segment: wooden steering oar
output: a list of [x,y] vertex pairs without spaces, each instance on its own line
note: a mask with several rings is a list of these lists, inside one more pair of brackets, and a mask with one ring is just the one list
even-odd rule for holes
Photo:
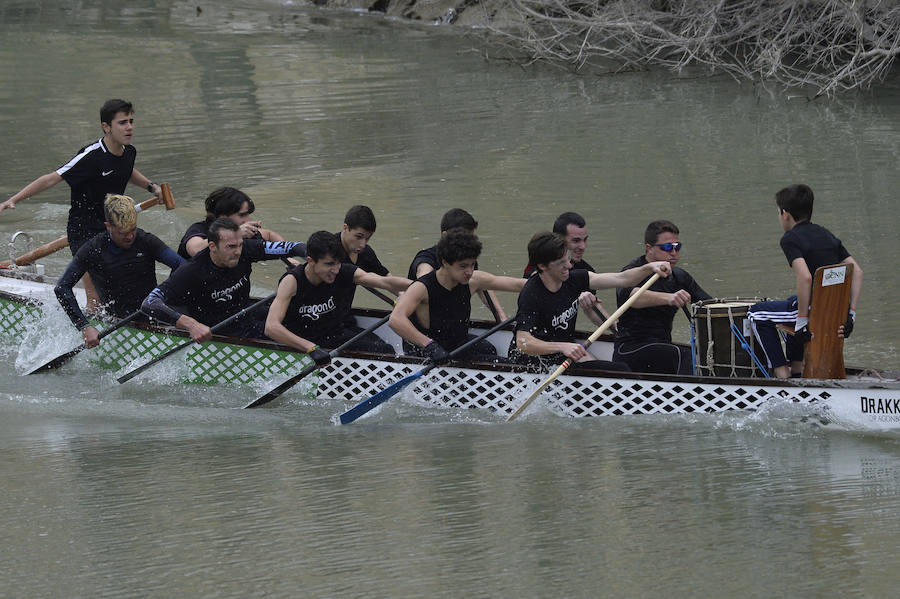
[[[431,363],[423,369],[398,381],[367,399],[360,402],[339,416],[341,424],[347,424],[351,423],[400,392],[410,384],[435,368],[437,364]],[[497,324],[490,329],[467,342],[448,354],[451,359],[515,320],[515,315]]]
[[[599,338],[634,302],[637,298],[653,284],[660,276],[658,273],[654,273],[646,282],[623,303],[587,340],[583,346],[586,348]],[[551,376],[538,386],[526,400],[515,410],[507,417],[507,422],[514,420],[519,415],[534,401],[547,386],[557,378],[572,364],[572,360],[567,358],[554,372]]]
[[[53,241],[47,243],[24,254],[15,259],[16,266],[23,266],[28,265],[61,249],[68,246],[68,239],[65,235]],[[168,183],[162,183],[160,186],[162,190],[159,198],[155,196],[145,201],[135,205],[136,212],[140,212],[152,206],[163,203],[168,211],[174,209],[175,204],[170,187]],[[0,261],[0,268],[8,268],[12,262],[10,260]]]
[[[159,356],[117,378],[117,380],[120,384],[130,380],[158,362],[188,346],[195,342],[191,339],[188,340],[170,349]],[[214,333],[242,317],[253,310],[274,299],[277,295],[273,292],[272,294],[243,309],[210,328],[210,332]]]
[[[87,349],[85,343],[75,348],[54,358],[47,362],[34,368],[26,373],[26,375],[34,374],[54,369],[59,367],[84,350]],[[116,323],[105,329],[98,334],[98,341],[125,325],[129,323],[143,313],[139,310],[130,314]]]
[[[299,373],[288,379],[264,395],[251,402],[244,406],[244,409],[255,408],[270,402],[275,399],[294,386],[311,373],[322,368],[315,363],[306,367]],[[390,317],[390,312],[368,328],[360,332],[347,341],[331,351],[329,355],[332,359],[337,356],[344,350],[367,334],[371,333],[383,324],[387,322]]]

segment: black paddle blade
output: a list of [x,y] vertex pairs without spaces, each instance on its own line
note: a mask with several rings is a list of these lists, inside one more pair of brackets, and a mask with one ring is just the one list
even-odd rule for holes
[[309,366],[296,375],[291,377],[267,393],[244,406],[243,409],[248,409],[258,407],[267,404],[280,396],[308,375],[319,368],[316,364]]
[[84,344],[68,352],[58,356],[45,363],[34,368],[26,373],[24,374],[28,375],[35,374],[55,369],[61,366],[86,348]]

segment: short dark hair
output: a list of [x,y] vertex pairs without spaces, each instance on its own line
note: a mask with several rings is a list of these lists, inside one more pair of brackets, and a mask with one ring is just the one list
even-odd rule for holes
[[446,232],[446,235],[442,235],[437,244],[436,249],[438,260],[452,264],[462,260],[477,259],[481,252],[482,248],[482,244],[478,237],[465,228],[457,227]]
[[455,228],[462,228],[470,231],[474,231],[478,228],[478,223],[470,213],[463,209],[459,208],[452,208],[443,214],[440,224],[440,228],[442,233]]
[[228,217],[218,217],[210,224],[207,236],[207,240],[217,245],[221,239],[220,232],[223,230],[228,230],[236,232],[240,230],[238,224],[232,219]]
[[528,250],[529,264],[533,264],[539,270],[541,264],[546,265],[565,256],[568,250],[567,244],[564,238],[556,233],[547,231],[535,234],[528,243]]
[[343,253],[343,249],[338,235],[328,231],[321,230],[313,233],[308,239],[306,246],[306,253],[307,257],[317,261],[329,256],[339,260]]
[[360,228],[370,233],[374,233],[376,229],[376,220],[373,212],[368,206],[362,205],[357,205],[350,208],[347,212],[344,219],[344,223],[350,229]]
[[582,228],[586,226],[585,219],[577,213],[573,212],[565,212],[557,217],[553,226],[553,232],[562,235],[566,235],[568,225],[573,225],[577,227]]
[[677,235],[679,234],[679,229],[675,224],[667,220],[657,220],[652,222],[646,227],[644,238],[644,242],[649,245],[655,244],[660,234],[667,232]]
[[778,191],[775,196],[776,204],[780,210],[787,211],[794,219],[797,222],[810,220],[812,214],[814,199],[814,195],[812,189],[808,186],[804,184],[793,184]]
[[220,187],[209,194],[205,201],[205,206],[207,213],[207,218],[214,218],[232,215],[239,212],[244,202],[248,202],[248,210],[250,214],[255,210],[255,206],[249,196],[243,192],[233,187]]
[[100,110],[100,115],[101,123],[105,123],[110,124],[118,112],[123,112],[127,114],[133,114],[134,111],[132,103],[121,99],[110,99],[103,104]]

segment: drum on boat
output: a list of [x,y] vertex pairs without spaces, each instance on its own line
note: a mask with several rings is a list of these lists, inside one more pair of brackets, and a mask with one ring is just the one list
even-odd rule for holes
[[758,358],[762,356],[752,332],[747,315],[750,307],[762,298],[726,298],[705,300],[691,305],[691,311],[695,324],[694,339],[695,362],[698,375],[725,377],[764,377],[745,347],[750,349]]

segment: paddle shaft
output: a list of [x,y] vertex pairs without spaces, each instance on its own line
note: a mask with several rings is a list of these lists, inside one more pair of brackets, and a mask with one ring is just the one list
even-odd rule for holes
[[[351,423],[398,393],[415,380],[429,372],[438,365],[433,363],[416,373],[398,381],[380,392],[359,403],[340,415],[340,424],[347,424]],[[455,357],[515,320],[515,315],[497,324],[490,329],[472,339],[450,352],[449,358]]]
[[[315,363],[306,367],[299,373],[288,379],[264,395],[244,406],[243,409],[255,408],[266,404],[274,400],[314,371],[321,368]],[[355,335],[350,339],[328,353],[332,359],[339,355],[341,352],[363,337],[374,331],[388,321],[390,314],[387,314],[371,326]]]
[[[32,370],[25,374],[29,375],[50,370],[57,368],[79,353],[87,348],[83,343],[82,345],[56,357]],[[125,325],[129,323],[143,313],[139,310],[130,314],[116,323],[105,329],[98,334],[98,341]]]
[[[194,343],[193,339],[188,340],[172,348],[148,362],[123,375],[116,380],[120,383],[127,382],[153,365],[169,356]],[[210,332],[215,332],[223,328],[260,306],[275,299],[276,294],[274,293],[260,300],[236,313],[210,328]]]
[[[637,299],[645,291],[659,278],[659,274],[655,273],[621,305],[587,340],[583,346],[586,348],[599,338]],[[508,416],[507,422],[514,420],[519,415],[533,402],[546,387],[563,373],[572,363],[572,359],[566,359],[554,372],[551,376],[538,386],[526,400],[515,410]]]
[[[54,240],[24,254],[15,259],[16,265],[28,265],[61,249],[68,246],[68,240],[66,235]],[[157,196],[135,205],[136,212],[139,212],[162,201],[168,210],[174,209],[175,205],[168,183],[161,184],[162,194],[158,199]],[[11,260],[0,261],[0,268],[6,268],[10,266]]]

